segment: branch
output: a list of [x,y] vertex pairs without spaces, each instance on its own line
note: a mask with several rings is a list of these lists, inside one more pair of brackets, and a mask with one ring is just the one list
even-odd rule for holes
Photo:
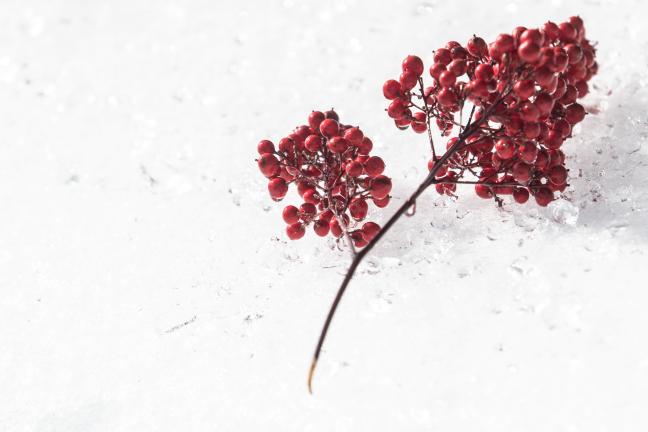
[[307,382],[309,391],[312,395],[312,381],[319,357],[331,323],[340,302],[346,290],[358,267],[366,256],[390,229],[415,203],[418,197],[431,185],[437,183],[435,177],[437,173],[447,161],[465,142],[468,137],[478,130],[481,124],[487,120],[492,112],[501,102],[506,95],[505,94],[489,107],[477,122],[469,123],[463,131],[458,135],[458,139],[435,163],[427,176],[414,192],[401,206],[372,240],[361,250],[355,254],[350,266],[337,292],[324,323],[311,363]]

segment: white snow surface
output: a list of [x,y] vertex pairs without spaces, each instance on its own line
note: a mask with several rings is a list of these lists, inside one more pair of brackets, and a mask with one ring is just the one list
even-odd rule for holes
[[[0,431],[541,431],[648,431],[648,220],[648,74],[648,3],[641,1],[339,1],[158,1],[2,0],[0,10]],[[300,242],[287,242],[279,204],[273,203],[255,163],[257,140],[285,136],[314,109],[337,108],[344,123],[359,124],[372,139],[395,183],[393,205],[371,217],[383,222],[426,175],[426,137],[397,130],[384,112],[381,83],[398,75],[402,58],[415,53],[430,63],[432,51],[453,39],[465,42],[474,32],[490,40],[517,25],[533,26],[577,14],[584,18],[589,38],[598,41],[600,71],[584,104],[591,113],[565,146],[571,178],[565,198],[547,207],[507,205],[502,211],[465,188],[456,202],[429,192],[419,201],[416,216],[401,220],[362,266],[336,316],[314,381],[314,395],[307,394],[306,373],[323,319],[349,261],[348,253],[309,232]],[[300,203],[294,191],[285,203]]]

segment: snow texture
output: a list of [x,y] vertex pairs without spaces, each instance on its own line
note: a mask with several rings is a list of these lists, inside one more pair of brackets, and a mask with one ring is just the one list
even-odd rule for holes
[[[0,14],[0,430],[8,432],[167,431],[648,431],[647,257],[648,99],[648,3],[641,1],[412,1],[408,2],[212,1],[158,1],[2,0]],[[419,202],[416,216],[401,221],[361,268],[333,324],[310,396],[306,389],[306,371],[327,308],[349,262],[349,255],[310,233],[299,242],[286,242],[278,204],[272,203],[254,163],[256,142],[263,137],[277,140],[303,121],[312,109],[337,108],[345,122],[360,125],[373,140],[395,182],[394,205],[373,219],[383,221],[426,174],[426,138],[397,130],[385,115],[380,85],[399,73],[401,59],[412,52],[430,62],[432,50],[453,39],[465,42],[474,32],[489,39],[518,25],[538,26],[548,19],[559,21],[575,14],[583,16],[590,39],[597,40],[600,71],[584,104],[591,113],[565,146],[571,178],[566,198],[547,207],[507,205],[503,211],[464,188],[456,202],[428,193]],[[293,191],[287,202],[299,202]]]

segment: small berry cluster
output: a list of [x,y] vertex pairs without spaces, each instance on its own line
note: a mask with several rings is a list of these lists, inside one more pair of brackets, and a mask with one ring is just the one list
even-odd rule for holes
[[270,140],[262,140],[258,145],[259,157],[257,161],[261,173],[269,179],[268,188],[271,198],[276,201],[282,200],[286,195],[291,184],[295,184],[304,202],[298,207],[291,205],[286,206],[283,211],[283,219],[287,224],[286,233],[290,239],[297,240],[304,236],[306,227],[311,224],[316,234],[323,237],[330,234],[337,238],[347,235],[356,247],[364,247],[380,230],[380,225],[370,221],[358,226],[367,216],[369,199],[378,207],[384,207],[389,203],[392,184],[391,179],[383,174],[386,165],[380,157],[370,155],[373,145],[372,141],[357,127],[341,124],[335,111],[331,110],[326,112],[314,111],[308,116],[308,125],[299,126],[290,134],[279,141],[277,150]]
[[[429,70],[434,84],[425,88],[422,77],[424,69],[423,60],[410,54],[403,62],[399,80],[388,80],[383,87],[383,96],[392,101],[386,111],[400,129],[412,128],[417,133],[428,132],[432,149],[432,158],[427,166],[431,169],[440,158],[436,154],[431,133],[433,119],[442,136],[449,136],[454,128],[458,127],[459,137],[449,139],[445,150],[453,153],[436,173],[434,184],[440,194],[454,195],[458,183],[474,184],[476,195],[486,199],[493,198],[501,205],[500,195],[512,195],[517,203],[526,203],[531,193],[539,205],[545,206],[555,199],[554,193],[561,192],[566,188],[568,171],[565,167],[565,155],[560,148],[565,139],[571,136],[573,126],[582,121],[586,114],[584,107],[575,101],[588,93],[588,82],[598,69],[593,45],[585,38],[585,31],[581,17],[573,17],[559,25],[549,21],[540,28],[517,27],[511,34],[501,34],[490,45],[476,35],[464,46],[453,40],[434,52],[434,62]],[[468,106],[472,105],[467,125],[462,124],[464,111]],[[472,122],[471,134],[458,142],[459,138]],[[472,175],[475,181],[461,180],[467,175]]]

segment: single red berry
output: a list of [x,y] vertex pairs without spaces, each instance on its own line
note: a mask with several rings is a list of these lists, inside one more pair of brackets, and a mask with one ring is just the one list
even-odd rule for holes
[[418,82],[419,75],[418,77],[413,71],[407,70],[400,75],[399,81],[403,91],[408,91],[415,87]]
[[475,69],[474,73],[476,78],[482,81],[486,82],[490,80],[494,77],[494,73],[493,68],[491,65],[485,64],[479,64]]
[[326,137],[329,138],[333,137],[339,134],[339,123],[333,119],[327,118],[322,121],[319,127],[320,132]]
[[344,132],[344,138],[353,146],[357,146],[361,144],[364,137],[363,132],[359,128],[355,127],[351,127]]
[[339,122],[339,116],[336,111],[335,112],[332,108],[331,110],[329,110],[324,113],[326,119],[331,119],[336,121]]
[[327,145],[328,149],[334,153],[341,153],[345,152],[348,148],[349,144],[347,140],[339,136],[335,136],[329,140]]
[[559,30],[558,26],[554,23],[550,21],[549,21],[543,25],[543,30],[545,34],[545,35],[549,40],[553,40],[558,39],[559,35]]
[[268,184],[268,190],[272,199],[278,201],[284,198],[288,190],[288,185],[283,178],[278,177],[270,180]]
[[274,145],[271,141],[267,140],[261,140],[258,144],[257,149],[259,154],[270,153],[274,153],[275,149]]
[[440,104],[447,107],[455,105],[457,102],[457,96],[453,92],[453,91],[446,87],[440,90],[437,96],[437,98]]
[[379,225],[373,222],[368,222],[364,223],[361,229],[362,230],[362,234],[366,241],[368,242],[370,241],[380,232],[381,228]]
[[540,46],[530,40],[525,40],[527,41],[522,42],[518,48],[518,55],[520,58],[528,63],[535,63],[540,57]]
[[368,137],[364,137],[360,145],[358,145],[358,150],[359,154],[364,155],[368,155],[371,151],[373,147],[373,145],[372,141]]
[[515,147],[513,142],[508,138],[501,138],[496,142],[495,146],[495,150],[499,158],[506,160],[511,158],[515,153]]
[[354,198],[349,205],[349,211],[352,217],[356,220],[361,220],[365,218],[368,212],[368,204],[364,198]]
[[297,240],[302,238],[303,237],[305,233],[305,229],[303,224],[302,224],[298,222],[287,226],[286,228],[286,232],[290,240]]
[[550,203],[554,200],[554,194],[552,190],[547,187],[540,187],[535,193],[535,197],[537,204],[543,207],[547,206]]
[[402,94],[402,90],[401,85],[398,81],[391,79],[384,83],[383,88],[383,94],[386,99],[392,100],[398,98]]
[[346,174],[352,177],[359,177],[363,172],[363,168],[364,170],[363,164],[357,161],[350,161],[346,166]]
[[330,232],[334,237],[339,238],[342,236],[343,232],[342,228],[336,218],[332,218],[329,223]]
[[394,99],[390,104],[387,110],[388,115],[392,118],[399,119],[403,117],[407,111],[407,103],[400,99]]
[[313,188],[308,190],[302,195],[302,197],[306,203],[314,204],[318,204],[321,200],[321,196],[319,194],[316,189]]
[[564,166],[558,165],[551,168],[548,173],[548,177],[551,183],[558,185],[562,185],[566,183],[567,179],[567,171]]
[[322,122],[325,118],[325,114],[319,111],[314,111],[312,112],[311,112],[308,118],[308,122],[310,127],[313,131],[319,131],[319,127]]
[[418,57],[413,55],[409,55],[403,60],[402,65],[402,71],[410,71],[414,73],[417,77],[417,78],[421,76],[423,72],[424,68],[423,61]]
[[322,147],[323,141],[321,136],[313,134],[314,135],[309,135],[305,140],[305,148],[309,151],[314,153],[319,151]]
[[575,40],[577,36],[577,31],[571,23],[567,22],[564,22],[558,25],[559,33],[559,37],[561,41],[566,42],[570,42]]
[[522,80],[515,83],[513,89],[515,93],[520,99],[525,100],[530,98],[535,92],[535,84],[533,80],[527,79],[526,80]]
[[376,156],[372,156],[365,162],[364,167],[366,173],[371,177],[376,177],[381,174],[384,170],[385,166],[384,161],[380,157]]
[[483,184],[476,184],[475,187],[475,191],[478,196],[485,199],[488,199],[493,197],[493,192],[490,187]]
[[280,168],[279,164],[279,160],[271,153],[265,153],[260,156],[257,162],[260,170],[263,175],[267,177],[272,177],[279,174]]
[[568,106],[565,110],[565,118],[570,124],[574,125],[582,121],[585,117],[586,113],[584,107],[577,103]]
[[298,208],[292,205],[287,205],[284,209],[282,213],[283,220],[288,224],[293,224],[299,221],[299,212]]
[[481,37],[474,36],[467,42],[467,49],[469,53],[476,57],[482,57],[488,54],[488,47],[486,43]]
[[444,48],[440,48],[434,52],[434,56],[433,58],[435,63],[440,63],[444,65],[445,65],[449,64],[452,60],[452,56],[450,50]]
[[390,192],[392,187],[392,183],[390,178],[383,175],[379,175],[372,180],[370,190],[372,197],[379,199],[386,197]]
[[452,86],[456,81],[456,76],[452,71],[448,70],[447,70],[443,72],[442,72],[439,77],[439,82],[442,86],[447,87]]
[[512,173],[515,180],[521,183],[527,183],[531,178],[531,166],[530,166],[523,162],[518,162],[513,166]]
[[385,207],[389,204],[390,200],[390,196],[388,195],[383,198],[380,198],[372,197],[372,200],[376,206],[376,207],[380,208],[384,208]]
[[528,164],[533,164],[535,161],[538,154],[538,148],[535,143],[531,141],[527,141],[522,144],[518,147],[519,158],[524,162]]
[[329,224],[327,221],[321,220],[319,219],[314,221],[313,225],[313,229],[316,234],[321,237],[328,235],[330,229]]
[[501,34],[496,38],[495,45],[496,49],[501,52],[504,53],[508,52],[513,51],[515,42],[512,36],[508,34]]
[[520,204],[523,204],[527,202],[529,198],[529,192],[526,188],[518,187],[513,191],[513,197],[516,202]]
[[445,71],[446,71],[446,67],[444,64],[440,63],[435,63],[429,68],[430,75],[434,78],[438,80],[441,74]]
[[301,205],[299,209],[301,219],[305,221],[309,221],[313,219],[317,213],[317,209],[315,205],[311,203],[307,202]]

